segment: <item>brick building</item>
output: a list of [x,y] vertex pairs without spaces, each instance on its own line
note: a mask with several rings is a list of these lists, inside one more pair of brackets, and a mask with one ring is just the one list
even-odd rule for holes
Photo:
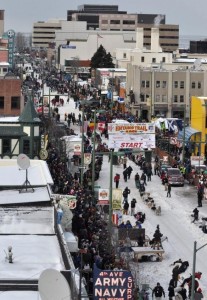
[[0,79],[0,116],[16,116],[20,115],[20,111],[21,112],[24,105],[23,99],[21,93],[21,80],[17,78],[10,76],[6,75],[3,79]]

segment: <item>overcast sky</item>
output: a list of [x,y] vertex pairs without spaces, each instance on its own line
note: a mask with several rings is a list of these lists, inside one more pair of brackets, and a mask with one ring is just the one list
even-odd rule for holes
[[9,29],[13,29],[17,32],[32,32],[33,23],[39,21],[46,21],[49,19],[67,19],[67,10],[72,9],[77,9],[77,6],[83,4],[119,4],[119,10],[124,10],[130,13],[149,13],[166,14],[166,23],[171,24],[179,24],[180,28],[180,34],[185,35],[190,35],[207,36],[207,32],[205,24],[206,18],[207,0],[199,0],[198,2],[194,0],[146,0],[142,1],[136,0],[119,0],[115,1],[111,0],[90,0],[86,1],[80,0],[34,0],[0,0],[0,9],[5,10],[5,32]]

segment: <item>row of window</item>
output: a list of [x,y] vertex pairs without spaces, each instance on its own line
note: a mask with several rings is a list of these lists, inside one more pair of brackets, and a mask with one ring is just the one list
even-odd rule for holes
[[[159,36],[160,39],[178,39],[178,36]],[[149,35],[144,35],[144,38],[151,38],[151,36]]]
[[[110,20],[110,24],[116,24],[120,25],[118,24],[129,25],[135,25],[135,20],[122,20],[124,21],[118,20]],[[108,24],[108,20],[102,20],[102,24]]]
[[[12,96],[11,99],[11,109],[20,109],[20,98],[19,96],[15,97],[17,96]],[[0,109],[4,109],[5,101],[4,97],[2,96],[0,96]]]
[[[12,151],[12,140],[9,138],[4,138],[0,141],[2,141],[2,155],[10,155]],[[29,154],[30,152],[30,140],[23,140],[23,153],[25,154]],[[33,141],[34,153],[34,155],[37,155],[38,153],[38,141]]]
[[[167,103],[168,101],[167,95],[157,95],[159,94],[155,95],[155,97],[154,102],[157,103]],[[185,96],[183,95],[173,95],[173,103],[184,103],[185,99]],[[147,102],[147,100],[149,97],[149,95],[141,93],[140,96],[141,103],[142,102]]]
[[[185,88],[185,82],[183,81],[174,81],[173,86],[174,84],[174,88],[178,88],[183,89]],[[158,88],[167,88],[167,81],[156,81],[156,83],[155,87]],[[191,88],[193,89],[197,89],[195,88],[201,89],[202,86],[200,81],[198,82],[193,81],[192,83],[191,81]],[[144,88],[149,88],[150,86],[150,81],[148,80],[142,80],[141,83],[141,87]]]

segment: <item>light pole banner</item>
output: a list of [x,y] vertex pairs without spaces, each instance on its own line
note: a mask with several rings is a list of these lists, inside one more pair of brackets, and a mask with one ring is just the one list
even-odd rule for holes
[[81,155],[81,141],[79,144],[79,142],[75,142],[77,143],[74,143],[74,155]]
[[109,205],[109,189],[99,189],[98,194],[98,204],[101,205]]
[[113,189],[112,192],[112,210],[121,210],[122,208],[122,189]]
[[118,135],[109,135],[108,146],[110,148],[118,149],[120,148],[124,149],[125,148],[130,148],[130,149],[134,148],[138,148],[142,149],[147,148],[155,148],[155,134],[142,134],[136,135],[124,134],[120,134]]
[[89,165],[91,162],[91,153],[84,153],[84,163],[85,165]]
[[153,123],[131,123],[127,124],[117,123],[109,123],[108,126],[108,134],[116,134],[123,133],[130,134],[151,133],[151,134],[154,133],[155,135],[155,124]]

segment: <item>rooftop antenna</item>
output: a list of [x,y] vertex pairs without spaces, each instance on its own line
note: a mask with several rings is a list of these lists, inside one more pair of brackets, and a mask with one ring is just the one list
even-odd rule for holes
[[32,192],[30,191],[34,192],[34,187],[33,189],[28,179],[28,169],[30,166],[30,160],[27,155],[23,154],[19,154],[17,158],[17,163],[21,171],[22,170],[26,170],[26,179],[22,186],[22,187],[19,191],[19,193],[28,192]]

